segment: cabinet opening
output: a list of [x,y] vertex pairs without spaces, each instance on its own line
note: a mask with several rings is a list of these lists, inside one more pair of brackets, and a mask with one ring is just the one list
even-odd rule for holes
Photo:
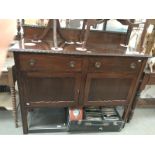
[[28,112],[28,118],[29,132],[42,132],[46,131],[47,133],[48,129],[50,131],[67,131],[67,117],[66,108],[35,108]]

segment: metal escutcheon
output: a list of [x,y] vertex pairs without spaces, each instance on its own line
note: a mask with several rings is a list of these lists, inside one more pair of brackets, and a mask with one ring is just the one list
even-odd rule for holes
[[130,66],[131,69],[135,69],[136,67],[136,63],[131,63]]
[[74,61],[70,61],[70,64],[69,64],[71,68],[74,68],[75,66],[75,62]]
[[36,60],[34,59],[30,59],[29,64],[30,66],[34,66],[36,64]]
[[100,68],[101,66],[101,62],[95,62],[95,66],[96,68]]

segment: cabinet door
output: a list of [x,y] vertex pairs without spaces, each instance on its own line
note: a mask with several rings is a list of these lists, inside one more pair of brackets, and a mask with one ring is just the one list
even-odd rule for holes
[[60,73],[40,72],[26,72],[28,73],[23,73],[23,77],[24,93],[26,97],[25,99],[26,103],[25,102],[26,106],[40,107],[41,106],[45,107],[46,106],[54,106],[58,107],[71,105],[69,106],[74,106],[79,103],[78,102],[80,85],[81,78],[81,74],[77,73]]
[[120,105],[127,104],[132,94],[132,90],[134,86],[135,81],[136,81],[134,76],[133,75],[121,74],[115,74],[93,73],[88,73],[86,81],[85,93],[84,100],[84,104],[87,105],[95,106],[106,105]]

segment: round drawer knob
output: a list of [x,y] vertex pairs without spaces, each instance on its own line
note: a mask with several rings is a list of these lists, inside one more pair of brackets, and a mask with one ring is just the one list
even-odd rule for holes
[[30,106],[30,103],[26,103],[27,106]]
[[95,62],[95,66],[96,68],[100,68],[101,66],[101,62]]
[[36,64],[36,60],[34,59],[30,59],[29,64],[30,66],[34,66]]
[[75,66],[75,62],[74,61],[70,61],[69,66],[72,68],[76,67]]
[[131,69],[136,69],[136,63],[131,63],[130,66]]

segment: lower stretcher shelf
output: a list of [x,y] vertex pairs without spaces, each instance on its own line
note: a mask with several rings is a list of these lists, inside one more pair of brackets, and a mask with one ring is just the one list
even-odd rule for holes
[[83,118],[82,120],[72,121],[69,120],[69,116],[68,109],[66,108],[36,108],[30,111],[29,112],[28,116],[29,128],[29,133],[40,132],[90,132],[115,132],[120,131],[124,127],[124,123],[122,119],[116,109],[112,108],[104,108],[94,111],[92,110],[94,109],[84,108],[83,113],[84,113]]

